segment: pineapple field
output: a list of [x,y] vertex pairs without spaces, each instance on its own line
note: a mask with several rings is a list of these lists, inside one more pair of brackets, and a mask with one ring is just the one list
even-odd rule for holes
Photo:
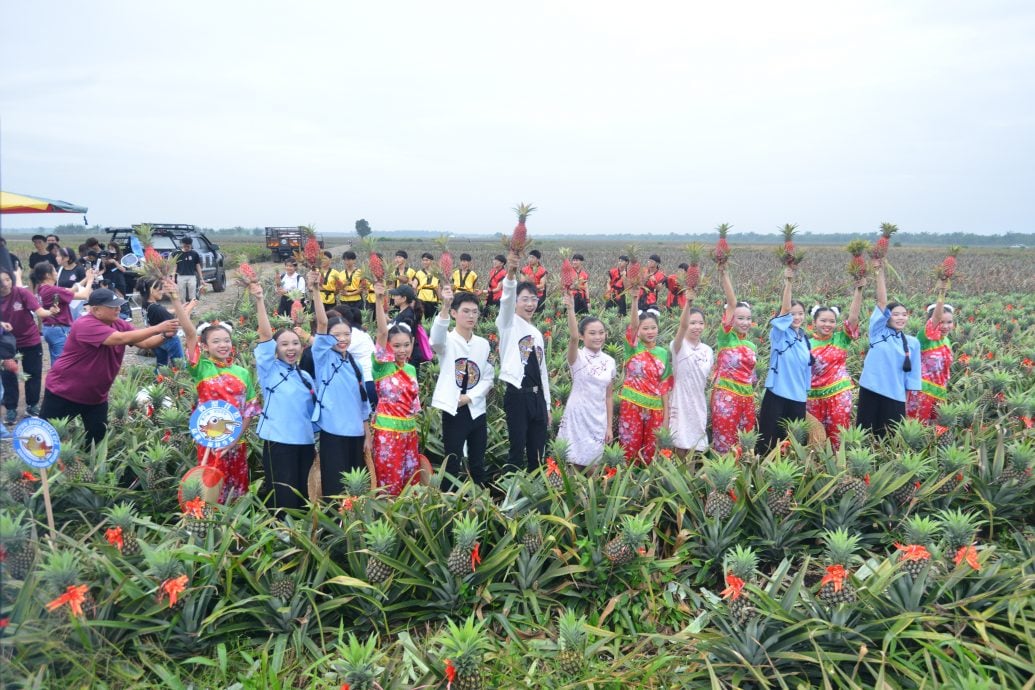
[[[648,466],[627,466],[619,446],[608,447],[596,470],[587,474],[565,463],[565,444],[554,441],[539,472],[499,475],[508,450],[500,382],[490,398],[488,459],[499,489],[489,492],[466,482],[450,493],[439,492],[440,475],[392,500],[372,493],[365,469],[345,475],[346,492],[277,519],[261,503],[258,440],[249,435],[255,463],[251,493],[227,506],[206,505],[199,495],[178,495],[180,477],[197,461],[188,428],[195,388],[184,370],[125,367],[111,393],[111,431],[100,447],[88,452],[76,425],[54,424],[62,439],[61,460],[49,476],[57,533],[46,528],[40,479],[4,447],[0,496],[0,659],[4,687],[409,689],[414,688],[1028,688],[1035,673],[1035,280],[1030,251],[1008,250],[947,250],[795,245],[792,225],[775,247],[715,247],[564,242],[585,257],[592,310],[608,327],[607,352],[620,362],[625,321],[602,308],[605,275],[619,253],[661,254],[666,274],[688,260],[706,321],[705,342],[714,343],[724,299],[707,256],[728,260],[737,295],[753,304],[760,376],[768,369],[767,318],[776,311],[783,265],[800,265],[794,294],[804,302],[846,305],[866,252],[887,252],[891,294],[911,307],[910,334],[920,331],[937,275],[955,271],[949,300],[957,311],[949,396],[932,427],[907,420],[881,443],[856,428],[845,429],[838,450],[813,438],[807,424],[789,424],[785,441],[767,457],[754,455],[755,434],[744,432],[738,453],[680,459],[662,432],[657,455]],[[558,287],[563,257],[551,243],[536,243],[551,274],[546,307],[536,318],[546,340],[555,435],[572,384],[564,360],[568,337]],[[254,304],[231,285],[227,305],[209,316],[231,321],[240,362],[250,367],[256,338]],[[421,365],[421,447],[436,469],[442,463],[441,420],[429,404],[439,363]],[[470,251],[482,287],[499,244],[452,241],[450,252]],[[849,370],[858,378],[866,345],[863,337],[849,355]],[[665,312],[658,342],[669,343],[679,317]],[[477,331],[496,345],[491,317]],[[868,288],[862,313],[873,310],[873,287]],[[377,249],[389,257],[396,247],[384,240]],[[256,264],[265,286],[272,269]]]

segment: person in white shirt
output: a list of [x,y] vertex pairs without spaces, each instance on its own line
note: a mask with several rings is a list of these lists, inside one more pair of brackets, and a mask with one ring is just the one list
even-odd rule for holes
[[305,278],[297,270],[297,261],[289,258],[285,263],[285,272],[280,275],[275,293],[281,297],[276,312],[282,316],[290,315],[293,300],[288,293],[301,293],[300,301],[304,303],[307,289]]
[[548,428],[551,424],[549,381],[542,334],[531,322],[539,301],[536,284],[517,281],[519,256],[512,251],[507,258],[507,276],[504,280],[499,312],[496,321],[499,337],[500,359],[500,377],[507,385],[504,400],[510,446],[508,458],[508,469],[516,471],[521,465],[523,455],[528,471],[536,469],[544,460]]
[[[469,292],[460,292],[454,296],[452,287],[447,284],[441,286],[439,294],[441,309],[432,326],[429,341],[440,362],[440,370],[432,399],[432,406],[442,411],[443,440],[446,472],[450,475],[443,481],[442,490],[447,491],[452,488],[452,479],[460,476],[461,460],[466,444],[469,475],[473,482],[483,487],[488,483],[485,465],[485,454],[488,436],[486,412],[486,398],[493,385],[495,372],[489,360],[490,348],[488,340],[473,333],[480,316],[481,306],[476,296]],[[448,330],[452,318],[456,321],[455,329]]]

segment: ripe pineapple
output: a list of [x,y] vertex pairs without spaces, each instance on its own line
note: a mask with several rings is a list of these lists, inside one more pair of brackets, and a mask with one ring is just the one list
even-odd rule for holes
[[1021,442],[1014,442],[1006,450],[1006,458],[1001,475],[995,479],[998,484],[1005,484],[1011,481],[1023,483],[1031,479],[1033,463],[1035,463],[1035,449],[1029,443]]
[[912,579],[918,578],[926,565],[931,562],[931,555],[929,550],[932,546],[940,525],[933,519],[925,516],[912,515],[903,524],[904,538],[904,544],[895,544],[902,553],[898,560]]
[[952,492],[962,484],[965,478],[965,470],[971,466],[972,460],[970,451],[965,448],[953,446],[947,446],[939,450],[940,469],[942,477],[949,477],[947,481],[938,488],[938,494],[944,494]]
[[776,459],[766,465],[764,469],[766,480],[769,485],[766,495],[766,504],[775,517],[784,517],[791,512],[794,487],[801,475],[801,467],[788,459]]
[[899,230],[896,225],[886,222],[881,224],[880,228],[881,234],[870,253],[871,257],[875,259],[883,259],[887,254],[891,236]]
[[269,589],[270,595],[286,602],[294,596],[297,587],[294,578],[284,572],[273,577]]
[[518,217],[518,221],[510,238],[509,249],[516,254],[521,255],[528,245],[526,221],[528,216],[537,209],[533,205],[522,202],[513,209]]
[[6,512],[0,512],[0,570],[6,578],[24,580],[31,568],[36,554],[36,547],[31,534],[31,526],[24,518],[24,512],[13,516]]
[[688,267],[686,271],[686,288],[689,290],[696,290],[700,283],[701,274],[700,265],[703,249],[702,244],[694,242],[688,245],[686,249],[688,256]]
[[384,519],[380,518],[370,524],[367,532],[363,535],[368,549],[373,552],[369,557],[366,566],[366,576],[368,581],[374,583],[383,583],[392,573],[394,569],[379,558],[381,556],[390,557],[394,556],[398,537],[394,526]]
[[754,581],[757,570],[757,556],[752,548],[739,546],[726,553],[724,567],[726,588],[723,592],[723,597],[728,603],[730,617],[739,624],[743,624],[755,613],[748,592],[743,591],[743,586]]
[[558,252],[562,258],[562,262],[560,274],[562,288],[566,291],[570,291],[574,285],[577,279],[577,274],[570,260],[572,252],[571,248],[565,247],[560,247]]
[[604,548],[604,554],[614,567],[627,564],[634,560],[637,555],[642,555],[645,550],[644,545],[653,528],[652,522],[644,517],[629,515],[623,515],[620,533],[606,544]]
[[114,528],[121,530],[122,546],[121,552],[125,557],[133,556],[140,553],[140,545],[134,530],[135,511],[133,505],[127,501],[116,505],[108,510],[108,517]]
[[626,248],[625,253],[629,258],[629,262],[626,268],[626,271],[624,284],[626,292],[639,287],[642,276],[642,267],[637,257],[638,249],[636,246],[631,244]]
[[925,456],[918,453],[904,452],[897,457],[895,463],[896,477],[908,476],[908,480],[891,494],[891,498],[897,503],[903,505],[908,503],[914,499],[915,495],[930,467],[930,460]]
[[793,268],[800,264],[805,254],[801,251],[796,249],[794,242],[794,237],[798,226],[795,224],[785,224],[781,229],[783,241],[783,246],[777,249],[777,256],[781,263],[785,266]]
[[464,577],[473,572],[475,563],[478,559],[478,542],[481,531],[481,524],[477,517],[470,515],[462,515],[455,520],[453,531],[454,545],[447,559],[447,568],[455,577]]
[[835,490],[835,495],[839,500],[846,494],[850,494],[854,497],[854,501],[857,506],[864,504],[869,494],[869,476],[872,469],[872,463],[870,451],[862,448],[854,448],[846,452],[847,474],[840,479]]
[[586,620],[584,616],[580,617],[571,609],[565,609],[558,617],[557,623],[558,627],[558,660],[562,672],[572,676],[580,674],[585,665],[585,648],[587,640],[587,633],[585,628]]
[[[48,554],[40,569],[40,576],[46,587],[50,601],[67,593],[69,588],[85,585],[81,574],[79,556],[71,551],[55,551]],[[81,608],[84,615],[91,615],[95,607],[95,601],[88,588],[84,593]],[[62,611],[67,611],[68,616],[76,615],[72,606],[63,606],[52,611],[53,615],[67,615]]]
[[974,514],[958,509],[947,509],[939,512],[938,516],[942,532],[946,542],[945,555],[953,567],[965,558],[966,550],[970,549],[974,544],[978,528],[981,522]]
[[337,672],[344,683],[341,687],[347,687],[351,690],[374,690],[381,687],[377,682],[377,678],[385,670],[381,664],[383,656],[377,649],[377,635],[371,636],[366,642],[360,643],[354,633],[349,633],[346,643],[338,646],[338,653],[341,658],[331,662],[332,668]]
[[31,498],[35,491],[38,480],[26,467],[20,460],[12,458],[4,462],[2,466],[3,483],[6,487],[11,501],[18,504],[24,504]]
[[958,245],[951,245],[948,249],[947,255],[940,266],[936,270],[936,277],[940,280],[947,281],[952,279],[955,273],[957,264],[957,257],[962,248]]
[[738,470],[734,459],[728,455],[704,461],[704,471],[707,481],[712,487],[707,496],[705,504],[705,514],[724,522],[728,519],[732,511],[736,497],[732,487],[738,475]]
[[452,687],[456,690],[481,690],[484,686],[481,674],[484,654],[490,642],[484,632],[484,623],[476,621],[473,615],[466,619],[464,626],[459,626],[451,620],[447,621],[447,629],[443,643],[443,655],[446,659],[447,677],[452,676]]
[[864,240],[853,240],[847,245],[846,249],[852,256],[847,268],[848,274],[857,280],[866,276],[869,268],[863,255],[870,250],[870,245],[868,241]]
[[829,605],[834,606],[844,603],[853,603],[856,598],[856,592],[850,581],[850,574],[848,567],[854,559],[854,553],[858,547],[859,541],[858,535],[849,535],[848,531],[844,528],[825,532],[823,538],[826,545],[826,556],[828,564],[818,594],[819,598]]
[[928,447],[930,440],[930,428],[918,420],[911,418],[904,418],[896,425],[895,432],[895,436],[901,447],[914,452],[919,452],[924,450]]
[[727,223],[722,223],[716,229],[719,236],[716,245],[711,252],[711,258],[716,264],[721,266],[726,264],[729,260],[731,253],[727,239],[728,233],[733,226]]
[[521,541],[527,553],[532,554],[536,553],[542,546],[543,542],[540,517],[538,513],[532,512],[526,517],[523,527]]
[[567,466],[568,452],[569,443],[564,439],[558,438],[554,438],[550,443],[550,457],[547,457],[543,469],[547,483],[556,490],[562,490],[564,485],[563,470],[560,468]]

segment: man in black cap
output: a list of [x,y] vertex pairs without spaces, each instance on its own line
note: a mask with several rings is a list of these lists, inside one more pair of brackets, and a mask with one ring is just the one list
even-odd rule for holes
[[127,344],[147,349],[155,348],[169,338],[175,337],[179,326],[178,321],[173,319],[149,328],[136,329],[128,322],[120,319],[120,309],[125,301],[111,290],[104,288],[93,291],[87,301],[87,313],[73,323],[62,354],[47,373],[45,384],[45,393],[40,416],[45,419],[79,416],[82,420],[88,441],[99,442],[106,433],[109,391],[120,369]]

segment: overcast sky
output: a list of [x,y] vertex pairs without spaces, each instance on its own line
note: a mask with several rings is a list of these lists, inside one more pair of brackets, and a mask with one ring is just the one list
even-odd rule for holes
[[[362,216],[376,229],[434,229],[461,232],[510,232],[515,202],[532,201],[541,209],[529,221],[530,232],[700,232],[729,221],[739,230],[769,231],[788,221],[817,232],[866,231],[889,219],[908,231],[1035,232],[1035,2],[912,1],[908,2],[537,2],[69,2],[0,0],[0,183],[5,190],[62,199],[90,207],[89,223],[184,222],[213,227],[313,224],[325,231],[349,229]],[[5,228],[66,223],[74,216],[5,216]]]

